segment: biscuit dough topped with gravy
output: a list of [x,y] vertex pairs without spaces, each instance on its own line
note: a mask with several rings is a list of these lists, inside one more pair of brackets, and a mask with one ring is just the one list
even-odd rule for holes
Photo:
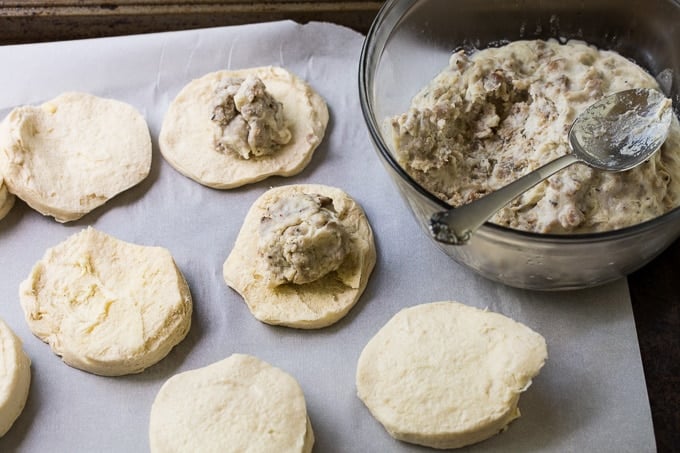
[[335,212],[332,199],[318,194],[295,193],[288,197],[279,199],[274,205],[268,207],[266,215],[262,217],[260,225],[260,241],[258,245],[258,251],[264,261],[270,284],[276,286],[287,283],[303,284],[312,282],[337,269],[349,252],[349,241],[346,233]]
[[258,67],[239,70],[212,72],[192,81],[183,88],[171,104],[165,116],[159,138],[160,150],[165,158],[177,171],[206,186],[221,189],[228,189],[259,181],[273,175],[290,176],[298,173],[309,163],[314,152],[323,139],[329,116],[325,101],[310,85],[290,72],[280,67]]
[[224,264],[223,273],[226,283],[242,296],[253,315],[259,320],[266,323],[306,329],[325,327],[341,319],[355,304],[363,292],[376,261],[376,251],[371,228],[362,209],[349,195],[337,188],[315,184],[300,184],[270,189],[257,199],[247,214],[233,249]]
[[[655,79],[638,66],[615,52],[602,50],[577,41],[561,44],[556,41],[515,41],[502,47],[484,49],[469,55],[462,50],[453,54],[448,67],[415,96],[408,111],[391,119],[390,125],[397,158],[406,171],[427,190],[453,206],[466,204],[502,187],[551,160],[570,152],[567,135],[570,126],[580,112],[601,98],[611,93],[633,88],[659,88]],[[654,218],[680,205],[680,125],[674,117],[668,139],[657,154],[641,165],[629,171],[617,173],[599,171],[582,164],[572,165],[526,192],[501,210],[490,221],[512,228],[541,233],[586,233],[618,229]]]

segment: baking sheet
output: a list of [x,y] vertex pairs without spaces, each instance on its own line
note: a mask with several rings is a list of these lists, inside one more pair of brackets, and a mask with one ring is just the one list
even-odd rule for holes
[[[506,432],[462,451],[504,452],[509,451],[597,451],[642,452],[655,450],[652,422],[626,280],[588,290],[559,293],[538,293],[509,288],[486,280],[450,260],[433,245],[418,228],[373,151],[360,112],[357,88],[358,60],[363,37],[354,31],[330,24],[279,22],[235,27],[68,42],[0,47],[0,115],[4,116],[13,105],[39,103],[70,89],[129,101],[146,116],[154,142],[154,159],[149,179],[76,222],[63,225],[40,215],[20,202],[0,224],[0,315],[22,339],[32,362],[33,380],[26,408],[9,433],[0,440],[0,451],[39,452],[148,452],[147,430],[150,405],[163,382],[175,373],[208,365],[236,352],[253,354],[294,375],[304,390],[316,438],[315,452],[395,452],[428,451],[391,439],[355,395],[354,375],[360,351],[373,334],[400,308],[437,300],[454,300],[506,314],[546,336],[550,359],[520,402],[521,416]],[[18,302],[18,286],[45,250],[89,225],[129,242],[168,247],[184,274],[193,293],[194,309],[191,332],[163,361],[139,375],[111,378],[96,376],[66,366],[28,329]],[[225,285],[220,272],[250,204],[269,187],[292,183],[323,183],[341,187],[364,206],[375,233],[378,252],[377,266],[359,304],[338,324],[315,332],[264,325],[255,320],[237,294]],[[200,185],[178,174],[158,153],[157,138],[165,110],[178,91],[192,79],[217,69],[233,69],[270,64],[283,66],[307,80],[328,101],[331,117],[326,138],[303,173],[290,178],[273,178],[239,189],[221,192]]]

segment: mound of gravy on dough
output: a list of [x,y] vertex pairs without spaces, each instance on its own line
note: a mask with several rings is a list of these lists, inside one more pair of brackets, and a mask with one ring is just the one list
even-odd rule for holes
[[275,99],[266,89],[265,85],[259,77],[250,75],[245,78],[227,78],[216,90],[216,103],[211,120],[219,125],[221,129],[221,135],[216,138],[216,146],[219,151],[234,153],[244,159],[248,159],[252,156],[262,156],[272,154],[291,140],[291,130],[286,126],[283,114],[283,104]]
[[349,252],[349,243],[345,229],[338,219],[331,198],[318,194],[297,193],[281,199],[267,209],[267,215],[262,217],[260,225],[260,239],[257,249],[265,266],[270,286],[276,286],[288,283],[303,284],[312,282],[337,269]]

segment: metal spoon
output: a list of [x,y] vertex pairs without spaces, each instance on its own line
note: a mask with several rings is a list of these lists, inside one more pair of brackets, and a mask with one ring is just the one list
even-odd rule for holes
[[474,231],[504,206],[535,185],[562,169],[576,162],[582,162],[597,169],[609,171],[624,171],[639,165],[656,152],[666,139],[673,114],[670,101],[659,91],[652,89],[633,89],[615,93],[605,97],[590,106],[578,116],[570,128],[568,138],[572,152],[560,157],[525,175],[508,185],[466,205],[435,213],[430,220],[430,231],[435,240],[448,244],[461,245],[467,243]]

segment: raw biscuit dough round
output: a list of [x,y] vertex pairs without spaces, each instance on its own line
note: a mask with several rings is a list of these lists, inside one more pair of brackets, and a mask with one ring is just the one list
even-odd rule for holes
[[13,206],[15,201],[15,196],[8,191],[7,187],[4,183],[3,179],[0,175],[0,219],[4,218],[9,212]]
[[23,350],[21,341],[4,322],[0,319],[0,437],[5,435],[22,412],[26,402],[29,390],[31,377],[30,367],[31,361]]
[[75,234],[46,252],[42,259],[35,264],[29,276],[20,286],[20,302],[30,329],[70,366],[99,375],[116,376],[140,372],[164,358],[188,333],[191,321],[192,301],[188,286],[167,248],[143,246],[122,241],[90,227]]
[[190,452],[259,452],[308,453],[312,451],[314,436],[302,390],[294,378],[283,371],[255,357],[242,354],[234,354],[225,359],[202,368],[181,373],[170,378],[160,389],[151,408],[149,431],[151,453]]
[[116,100],[97,97],[86,93],[68,92],[39,106],[22,106],[11,111],[0,127],[0,170],[10,191],[40,213],[54,217],[59,223],[76,220],[106,202],[117,194],[138,184],[149,175],[152,156],[151,140],[146,122],[140,113],[128,104]]
[[[376,252],[372,230],[363,209],[347,194],[338,188],[315,184],[301,184],[272,188],[257,199],[247,214],[232,251],[223,265],[223,275],[227,284],[241,295],[254,317],[265,323],[305,329],[321,328],[337,322],[353,307],[363,292],[376,262]],[[284,197],[295,193],[317,194],[331,198],[337,215],[349,237],[350,251],[338,269],[312,282],[298,285],[290,283],[272,288],[267,283],[261,257],[258,257],[259,223],[269,207]]]
[[529,328],[505,316],[452,302],[436,302],[403,309],[390,319],[366,345],[359,358],[356,376],[357,394],[373,415],[393,437],[400,440],[436,448],[457,448],[484,440],[504,429],[508,423],[520,415],[517,405],[520,393],[527,389],[547,358],[547,347],[543,337]]
[[[310,161],[313,153],[323,138],[329,117],[326,102],[306,82],[283,68],[270,66],[231,71],[224,70],[210,73],[194,80],[184,87],[171,104],[165,116],[159,138],[160,150],[167,161],[179,172],[203,185],[219,189],[228,189],[259,181],[273,175],[290,176],[299,173]],[[260,78],[268,91],[275,99],[283,104],[283,116],[292,133],[292,140],[270,155],[244,159],[228,152],[221,152],[216,149],[215,141],[220,129],[211,119],[215,92],[221,81],[231,78],[244,78],[251,74]]]

